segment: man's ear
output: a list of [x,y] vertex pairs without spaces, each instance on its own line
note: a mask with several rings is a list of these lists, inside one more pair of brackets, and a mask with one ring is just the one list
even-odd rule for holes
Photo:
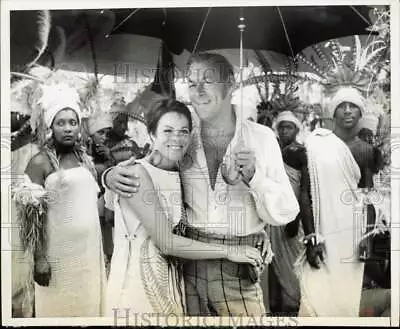
[[228,83],[224,84],[224,90],[225,96],[224,94],[224,98],[225,100],[228,96],[229,94],[232,97],[233,92],[235,88],[235,84],[233,83]]

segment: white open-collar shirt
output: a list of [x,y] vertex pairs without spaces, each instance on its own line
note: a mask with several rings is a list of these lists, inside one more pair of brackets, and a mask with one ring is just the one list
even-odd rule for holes
[[284,225],[294,220],[299,212],[299,206],[285,170],[280,149],[274,133],[270,128],[247,120],[243,120],[237,115],[237,121],[235,134],[228,147],[228,151],[235,146],[241,132],[243,143],[254,151],[256,159],[256,168],[255,173],[248,186],[241,182],[236,185],[229,185],[224,182],[221,173],[221,168],[218,169],[214,191],[210,183],[208,168],[200,133],[200,126],[195,117],[192,137],[192,141],[185,157],[184,165],[181,169],[181,174],[184,191],[184,199],[186,206],[188,224],[206,233],[214,233],[232,236],[244,236],[259,232],[268,224],[273,225]]

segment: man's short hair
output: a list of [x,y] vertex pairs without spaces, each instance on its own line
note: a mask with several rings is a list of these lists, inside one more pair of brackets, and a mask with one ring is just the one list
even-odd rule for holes
[[235,83],[234,69],[232,64],[227,60],[227,58],[222,55],[214,53],[206,52],[200,52],[192,55],[188,62],[187,67],[190,71],[190,66],[194,63],[207,63],[211,68],[215,69],[218,74],[219,79],[220,80],[216,82],[226,83],[232,85]]

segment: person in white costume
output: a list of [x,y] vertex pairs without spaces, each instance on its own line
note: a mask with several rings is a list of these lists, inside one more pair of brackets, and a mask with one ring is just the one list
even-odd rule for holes
[[358,317],[360,313],[364,272],[361,249],[365,225],[375,219],[370,216],[370,207],[364,206],[363,196],[359,188],[372,188],[372,173],[377,171],[372,166],[373,151],[372,146],[357,137],[357,125],[365,110],[365,100],[361,93],[355,88],[350,86],[341,86],[335,93],[330,101],[328,110],[335,122],[335,127],[333,131],[321,128],[313,131],[306,141],[306,146],[310,176],[312,207],[315,223],[315,234],[310,234],[305,238],[308,251],[323,249],[319,269],[311,267],[306,261],[299,268],[301,292],[301,302],[299,316]]
[[183,237],[183,229],[186,219],[182,193],[179,169],[183,158],[191,141],[192,120],[190,111],[183,103],[167,98],[155,102],[147,114],[147,128],[152,141],[151,153],[144,158],[135,162],[131,169],[141,177],[141,190],[127,199],[115,194],[113,203],[115,214],[114,251],[112,258],[107,293],[107,315],[114,316],[125,314],[150,313],[184,315],[186,310],[183,276],[179,264],[172,256],[189,259],[226,259],[240,263],[248,263],[259,267],[262,261],[258,249],[248,246],[241,246],[232,248],[228,246],[202,242]]
[[[94,165],[78,143],[81,122],[79,104],[79,97],[76,90],[60,83],[42,86],[42,96],[36,105],[48,133],[46,140],[39,153],[30,160],[25,171],[26,178],[15,198],[20,209],[22,233],[26,238],[23,243],[27,244],[34,255],[35,317],[97,317],[103,314],[105,286],[106,279],[100,225],[97,206],[97,196],[99,189]],[[39,212],[29,211],[26,200],[28,194],[31,200],[37,200],[30,205],[42,204]]]

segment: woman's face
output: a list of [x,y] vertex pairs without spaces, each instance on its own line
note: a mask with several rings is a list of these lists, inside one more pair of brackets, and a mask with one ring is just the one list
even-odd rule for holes
[[64,146],[73,146],[77,140],[80,128],[78,117],[75,111],[71,109],[64,109],[59,111],[55,117],[52,124],[53,137],[58,143]]
[[91,136],[93,140],[93,142],[97,145],[105,145],[107,141],[109,132],[112,129],[110,128],[104,128],[102,129],[97,131]]
[[164,158],[173,161],[180,161],[186,152],[190,142],[190,137],[189,122],[185,115],[175,112],[170,112],[165,114],[160,118],[155,134],[151,134],[153,141],[153,149],[159,151]]

